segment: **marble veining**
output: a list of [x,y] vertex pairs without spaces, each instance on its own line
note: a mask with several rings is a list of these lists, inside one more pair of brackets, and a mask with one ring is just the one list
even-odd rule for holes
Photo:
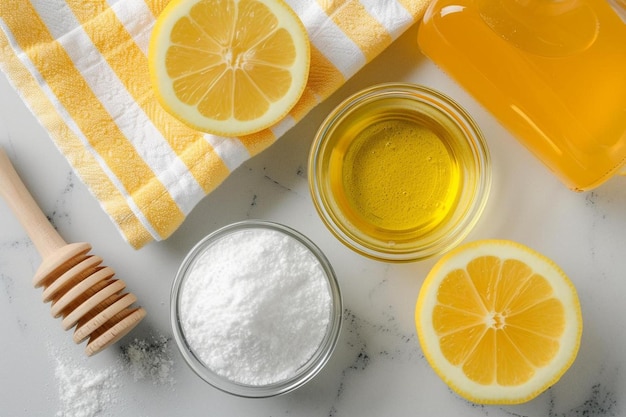
[[[552,390],[548,390],[549,400],[549,404],[546,417],[591,417],[618,416],[622,415],[619,408],[616,393],[610,385],[608,386],[603,383],[596,383],[590,387],[588,395],[584,397],[582,403],[565,411],[558,411],[561,407],[558,406],[558,401],[557,397]],[[523,414],[512,411],[505,410],[506,414],[515,417],[530,417],[530,414]]]
[[12,277],[6,273],[0,272],[0,282],[2,285],[2,293],[6,300],[9,304],[13,302],[13,292],[15,287],[15,283]]
[[415,334],[406,334],[401,331],[396,324],[394,318],[390,313],[391,307],[385,311],[381,313],[381,322],[375,322],[361,317],[349,308],[344,311],[344,324],[343,332],[344,336],[338,349],[347,351],[349,360],[347,364],[340,373],[336,397],[333,402],[328,416],[333,417],[341,414],[342,403],[346,390],[350,390],[355,382],[371,365],[384,366],[385,361],[408,362],[417,356],[423,358],[417,344]]
[[616,416],[621,415],[618,405],[615,392],[613,391],[613,387],[608,387],[600,383],[592,385],[590,394],[581,405],[562,413],[558,413],[554,411],[554,403],[555,399],[551,397],[550,406],[548,417],[588,417],[611,416]]
[[66,175],[64,188],[60,191],[59,196],[52,208],[46,216],[58,232],[58,224],[71,225],[71,213],[68,207],[68,200],[71,198],[72,192],[75,186],[75,174],[71,170]]

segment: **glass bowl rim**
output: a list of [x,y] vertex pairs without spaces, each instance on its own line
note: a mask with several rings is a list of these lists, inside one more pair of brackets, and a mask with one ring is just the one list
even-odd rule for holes
[[[321,249],[303,234],[288,226],[275,222],[263,220],[248,219],[228,224],[210,233],[195,244],[185,257],[179,267],[171,288],[170,299],[170,320],[176,345],[184,360],[194,373],[210,385],[219,390],[236,396],[248,398],[265,398],[281,395],[293,391],[312,379],[319,373],[329,360],[337,344],[342,327],[343,315],[343,302],[341,290],[332,266]],[[276,231],[292,238],[301,243],[317,260],[323,270],[328,286],[329,294],[331,298],[330,318],[325,334],[316,351],[298,371],[294,376],[274,383],[262,385],[255,385],[245,384],[230,380],[217,374],[196,357],[192,349],[187,342],[179,318],[179,311],[178,306],[183,285],[189,268],[194,261],[208,246],[231,233],[254,228],[263,228]]]
[[[347,97],[331,110],[317,130],[310,149],[308,164],[308,175],[309,189],[315,208],[326,227],[340,242],[357,253],[375,260],[394,263],[419,261],[442,254],[460,243],[474,228],[486,206],[492,182],[491,161],[490,151],[481,129],[469,113],[456,101],[446,94],[435,89],[419,84],[407,82],[387,82],[373,85],[362,89]],[[465,208],[466,214],[456,224],[452,232],[423,247],[401,252],[389,250],[382,246],[370,247],[359,242],[342,229],[347,228],[337,223],[324,201],[329,197],[322,191],[319,176],[321,153],[329,139],[326,134],[336,123],[341,122],[345,115],[374,100],[388,97],[392,94],[417,100],[423,105],[439,111],[444,118],[458,126],[463,133],[463,137],[472,150],[472,156],[478,172],[476,186],[469,202]]]

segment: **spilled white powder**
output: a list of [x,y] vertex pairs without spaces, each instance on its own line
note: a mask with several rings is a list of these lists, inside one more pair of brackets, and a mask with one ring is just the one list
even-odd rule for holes
[[236,231],[223,237],[200,253],[190,270],[181,290],[179,310],[182,330],[191,348],[199,359],[215,372],[235,382],[253,385],[259,385],[282,381],[295,375],[297,371],[314,353],[323,339],[330,319],[331,299],[329,288],[323,267],[314,255],[301,243],[294,238],[274,230],[260,228]]
[[58,382],[60,409],[56,414],[57,417],[93,417],[103,415],[109,406],[115,403],[119,386],[117,369],[96,370],[78,366],[74,363],[67,360],[57,359],[55,371],[55,376]]
[[55,376],[60,406],[55,417],[99,417],[119,415],[118,403],[126,374],[130,374],[135,382],[145,380],[151,381],[153,385],[174,385],[173,371],[174,365],[170,352],[169,339],[161,335],[153,335],[147,339],[135,339],[131,342],[121,346],[121,355],[115,362],[104,368],[94,366],[91,360],[75,360],[63,352],[55,349],[50,351],[55,360]]

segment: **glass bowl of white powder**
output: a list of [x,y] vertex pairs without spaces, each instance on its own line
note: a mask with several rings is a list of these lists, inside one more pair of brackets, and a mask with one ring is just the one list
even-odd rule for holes
[[332,268],[325,256],[307,237],[284,225],[265,221],[247,220],[223,227],[201,240],[184,259],[173,284],[171,299],[171,318],[176,342],[184,359],[196,374],[216,388],[238,396],[263,398],[287,393],[301,386],[313,378],[327,363],[337,342],[342,322],[342,302],[340,289]]

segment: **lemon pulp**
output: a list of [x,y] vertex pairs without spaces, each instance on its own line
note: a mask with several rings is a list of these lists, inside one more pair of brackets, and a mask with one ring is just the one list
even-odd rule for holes
[[530,400],[558,381],[573,362],[578,352],[582,330],[582,318],[580,305],[575,287],[562,270],[548,258],[518,243],[504,240],[486,240],[465,244],[444,255],[427,276],[419,295],[416,307],[416,326],[419,340],[426,358],[436,372],[453,390],[470,401],[488,404],[516,404]]
[[201,131],[228,136],[239,136],[254,133],[273,125],[283,118],[296,104],[303,92],[307,82],[310,62],[310,46],[306,29],[293,10],[282,0],[172,0],[158,18],[151,37],[149,52],[149,67],[156,96],[167,111],[188,125]]

